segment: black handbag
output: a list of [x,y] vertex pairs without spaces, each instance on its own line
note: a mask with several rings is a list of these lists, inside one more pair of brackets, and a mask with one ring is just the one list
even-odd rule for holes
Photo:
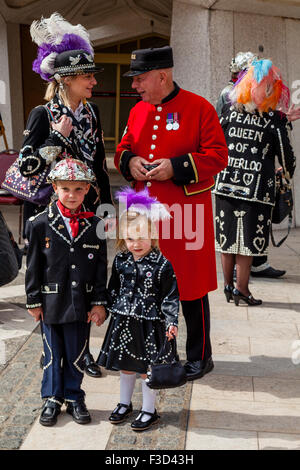
[[292,225],[293,196],[292,191],[291,185],[290,181],[283,176],[282,172],[278,172],[276,175],[276,186],[275,205],[273,209],[272,216],[272,223],[279,224],[288,216],[288,231],[285,237],[276,244],[273,234],[272,225],[270,230],[271,238],[273,246],[278,247],[286,240],[290,232]]
[[152,389],[165,389],[178,387],[184,385],[187,381],[186,373],[184,368],[179,361],[179,357],[177,353],[176,342],[175,338],[170,341],[170,344],[172,349],[170,357],[169,362],[164,361],[160,362],[159,361],[165,349],[168,342],[167,337],[158,355],[153,364],[148,367],[147,377],[146,382],[148,386]]

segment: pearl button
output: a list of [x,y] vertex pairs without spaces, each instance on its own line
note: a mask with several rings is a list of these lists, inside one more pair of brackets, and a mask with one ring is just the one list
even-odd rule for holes
[[76,286],[77,285],[76,281],[72,281],[72,286]]
[[155,130],[159,129],[158,128],[158,125],[154,125],[153,128]]
[[152,140],[156,140],[157,138],[157,136],[156,135],[152,135]]
[[77,267],[74,265],[72,265],[71,268],[74,269]]
[[151,147],[151,148],[153,151],[156,147],[156,145],[152,144]]
[[185,163],[184,161],[184,167],[188,167],[189,165],[190,164],[186,161]]
[[153,154],[149,154],[149,158],[152,159],[154,158],[154,155]]
[[146,183],[147,187],[151,187],[152,183],[150,182],[148,182]]
[[74,252],[74,248],[70,248],[70,251],[73,252]]
[[160,119],[160,116],[156,116],[155,119],[157,121],[161,120]]
[[160,105],[158,108],[157,106],[157,111],[160,112],[162,111],[162,107]]
[[190,183],[195,183],[195,180],[191,180]]

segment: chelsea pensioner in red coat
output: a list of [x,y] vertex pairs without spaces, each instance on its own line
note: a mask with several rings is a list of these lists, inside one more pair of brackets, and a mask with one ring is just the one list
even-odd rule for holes
[[[182,208],[182,238],[160,239],[160,246],[164,256],[170,260],[174,268],[178,282],[181,301],[199,299],[217,287],[211,190],[214,185],[214,176],[227,166],[228,151],[222,130],[216,113],[212,105],[202,97],[182,89],[172,82],[172,91],[162,99],[159,105],[144,101],[138,102],[131,111],[126,129],[115,156],[115,165],[127,180],[134,182],[134,187],[138,191],[148,186],[150,195],[157,197],[159,201],[168,205],[179,204]],[[138,173],[131,174],[129,163],[134,156],[142,157],[141,162],[150,164],[161,163],[161,159],[169,159],[172,166],[172,177],[166,180],[155,180],[155,169],[150,172],[140,170],[139,178],[134,178]],[[196,225],[196,207],[199,203],[204,209],[204,213],[198,212]],[[197,239],[191,240],[189,233],[197,230]],[[186,220],[183,211],[185,203],[191,206],[186,211]],[[179,221],[174,214],[172,224]],[[174,233],[171,226],[170,234]]]

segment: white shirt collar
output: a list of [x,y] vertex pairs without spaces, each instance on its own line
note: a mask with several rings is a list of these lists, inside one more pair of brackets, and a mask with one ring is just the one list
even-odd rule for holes
[[75,111],[72,110],[72,108],[69,108],[69,109],[76,119],[79,120],[81,112],[84,107],[84,105],[82,101],[81,101],[79,105]]

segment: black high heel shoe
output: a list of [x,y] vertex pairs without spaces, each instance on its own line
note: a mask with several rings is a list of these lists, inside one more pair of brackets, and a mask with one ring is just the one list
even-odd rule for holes
[[237,306],[239,305],[239,301],[242,300],[250,306],[255,306],[263,304],[261,299],[255,299],[251,294],[248,296],[243,295],[240,291],[235,288],[234,288],[232,292],[232,296],[235,304]]
[[229,304],[230,300],[233,300],[232,292],[233,292],[234,287],[230,285],[226,285],[224,288],[224,292],[226,299]]

